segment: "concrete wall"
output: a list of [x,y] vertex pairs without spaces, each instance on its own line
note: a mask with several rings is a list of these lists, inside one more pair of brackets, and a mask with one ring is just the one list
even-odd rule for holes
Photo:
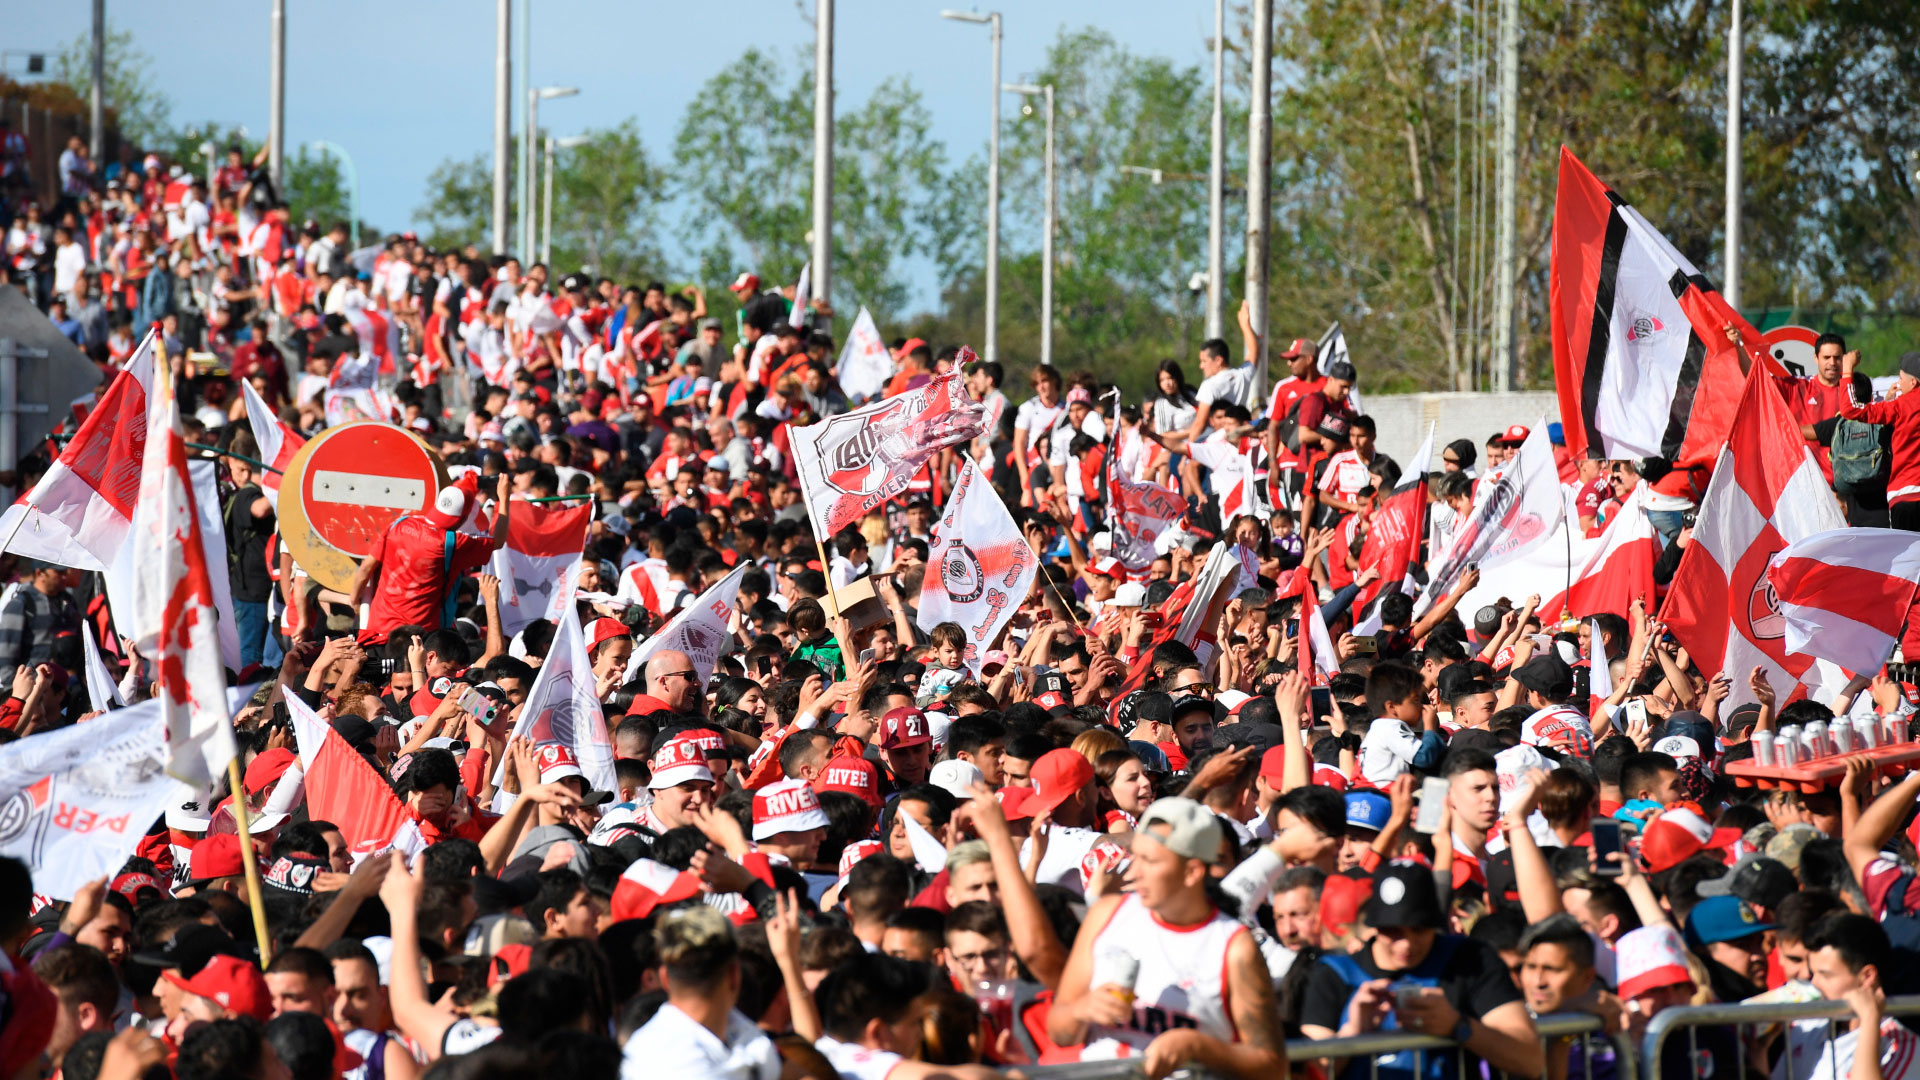
[[1487,437],[1515,423],[1534,428],[1544,416],[1550,422],[1558,419],[1558,401],[1552,391],[1496,393],[1488,392],[1449,392],[1402,395],[1370,395],[1362,391],[1363,410],[1376,421],[1380,448],[1407,469],[1417,467],[1410,459],[1424,438],[1429,424],[1434,425],[1434,460],[1425,467],[1437,468],[1441,448],[1453,439],[1468,438],[1482,451]]

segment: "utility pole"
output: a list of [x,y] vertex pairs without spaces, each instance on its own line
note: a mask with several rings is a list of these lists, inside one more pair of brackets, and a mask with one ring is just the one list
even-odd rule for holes
[[834,166],[833,151],[833,63],[834,19],[833,0],[816,0],[815,26],[816,30],[814,114],[814,144],[812,214],[811,290],[813,296],[830,302],[832,277],[832,201]]
[[1512,389],[1517,357],[1514,316],[1517,263],[1516,223],[1518,52],[1518,0],[1501,0],[1500,49],[1500,104],[1496,289],[1491,363],[1492,389],[1498,393]]
[[520,78],[523,98],[527,103],[523,118],[520,148],[520,170],[518,219],[519,235],[515,250],[525,269],[533,260],[533,189],[535,126],[537,111],[531,78],[530,57],[531,19],[530,0],[520,0],[521,8],[520,43]]
[[509,250],[507,235],[510,202],[509,197],[511,142],[511,23],[511,0],[497,0],[496,54],[495,75],[491,230],[493,253],[504,254]]
[[1252,0],[1252,64],[1250,86],[1247,243],[1246,248],[1246,292],[1251,326],[1259,342],[1258,355],[1246,358],[1254,367],[1250,405],[1264,402],[1270,344],[1269,339],[1269,297],[1270,187],[1272,156],[1271,82],[1272,42],[1272,0]]
[[1208,338],[1224,337],[1224,148],[1225,136],[1224,113],[1224,44],[1225,0],[1215,0],[1214,80],[1211,122],[1211,147],[1209,181],[1209,227],[1207,272],[1208,284],[1205,332]]
[[941,18],[990,26],[992,55],[991,74],[991,97],[988,173],[988,200],[985,279],[985,325],[981,356],[988,361],[997,360],[997,305],[1000,160],[999,154],[1002,33],[1002,21],[1000,12],[981,13],[942,10]]
[[91,79],[89,99],[90,123],[89,153],[96,175],[104,174],[104,93],[105,65],[104,61],[106,32],[105,21],[105,0],[92,0],[92,26]]
[[[1044,98],[1045,116],[1043,234],[1041,298],[1042,316],[1041,363],[1049,366],[1052,362],[1054,244],[1056,228],[1056,172],[1054,87],[1051,83],[1040,86],[1020,84],[1007,84],[1002,87],[1003,91],[1029,96],[1039,95]],[[1025,110],[1030,114],[1030,104]]]
[[270,88],[269,175],[279,197],[285,199],[284,172],[285,122],[285,77],[286,11],[285,0],[273,0],[271,12],[270,61]]
[[1740,260],[1742,192],[1742,94],[1744,47],[1742,17],[1742,0],[1732,0],[1728,42],[1728,75],[1725,141],[1726,204],[1723,297],[1736,312],[1740,304]]

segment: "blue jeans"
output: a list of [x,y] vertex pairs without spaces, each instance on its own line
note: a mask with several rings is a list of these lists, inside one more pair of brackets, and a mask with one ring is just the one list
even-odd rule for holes
[[262,662],[263,648],[267,638],[269,621],[266,602],[250,602],[235,600],[233,604],[239,641],[241,667],[248,667]]

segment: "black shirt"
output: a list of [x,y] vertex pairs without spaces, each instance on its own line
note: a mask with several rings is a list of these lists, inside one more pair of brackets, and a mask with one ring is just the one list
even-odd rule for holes
[[[1441,934],[1436,936],[1433,948],[1438,951],[1451,940],[1452,953],[1438,971],[1436,984],[1461,1017],[1481,1019],[1504,1005],[1523,1000],[1503,961],[1494,949],[1479,941],[1457,935]],[[1348,1004],[1356,988],[1330,965],[1331,956],[1316,961],[1301,998],[1300,1024],[1338,1031],[1345,1020]],[[1412,973],[1382,970],[1374,961],[1370,945],[1350,958],[1368,979],[1401,980]],[[1366,1066],[1364,1059],[1356,1059],[1351,1065]],[[1382,1069],[1380,1074],[1385,1077],[1390,1070]]]
[[264,497],[260,486],[249,484],[230,495],[224,512],[232,595],[235,602],[264,603],[269,599],[273,586],[266,560],[268,541],[276,527],[276,518],[270,511],[265,517],[255,517],[251,511],[255,502]]

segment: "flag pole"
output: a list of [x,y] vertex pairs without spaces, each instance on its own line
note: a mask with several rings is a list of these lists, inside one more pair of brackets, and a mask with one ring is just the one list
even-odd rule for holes
[[246,802],[247,795],[244,785],[238,754],[228,762],[228,774],[232,795],[232,807],[238,830],[247,886],[248,902],[251,911],[262,968],[272,960],[271,942],[263,900],[263,888],[256,854],[250,835],[250,815]]
[[[812,535],[821,565],[826,591],[827,613],[830,618],[836,618],[841,614],[832,579],[831,563],[825,551],[823,541],[815,529],[812,516],[813,498],[807,484],[805,470],[796,468],[795,475],[801,491],[803,501],[807,509],[808,531]],[[842,642],[843,650],[850,646],[850,642]]]

